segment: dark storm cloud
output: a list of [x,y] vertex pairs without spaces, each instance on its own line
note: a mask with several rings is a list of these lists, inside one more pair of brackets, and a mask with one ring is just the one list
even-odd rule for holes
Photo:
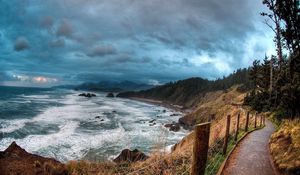
[[127,53],[123,53],[119,55],[118,55],[116,59],[116,61],[122,63],[128,62],[132,62],[135,60],[132,59],[133,55]]
[[51,29],[52,28],[54,24],[54,20],[53,17],[49,16],[44,16],[46,17],[42,17],[40,21],[41,28],[42,27],[47,29]]
[[18,37],[15,42],[14,46],[14,50],[16,51],[20,51],[25,50],[29,48],[29,44],[28,40],[24,37]]
[[201,76],[205,78],[217,78],[227,74],[235,69],[248,66],[254,58],[262,58],[266,52],[272,54],[272,46],[271,36],[266,27],[261,23],[262,19],[259,14],[264,9],[261,0],[227,0],[223,1],[217,0],[171,0],[167,1],[155,0],[142,1],[138,0],[56,0],[33,1],[27,0],[21,1],[13,0],[0,2],[0,51],[2,55],[0,62],[3,72],[9,72],[16,75],[21,74],[24,78],[29,73],[31,77],[41,75],[52,78],[58,77],[58,81],[82,81],[108,79],[127,79],[156,82],[162,82],[195,76]]
[[111,45],[98,45],[88,50],[86,54],[91,57],[100,56],[112,55],[117,53],[117,51],[115,47]]
[[59,36],[64,36],[68,38],[71,38],[74,31],[74,30],[70,22],[66,20],[62,20],[58,27],[57,32],[56,30],[56,35]]

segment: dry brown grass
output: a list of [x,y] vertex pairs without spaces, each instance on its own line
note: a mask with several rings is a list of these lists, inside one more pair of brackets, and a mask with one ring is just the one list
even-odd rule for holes
[[243,100],[245,96],[246,93],[242,93],[237,90],[238,86],[233,86],[233,87],[225,91],[219,91],[207,93],[200,101],[196,108],[192,113],[187,116],[187,118],[192,118],[196,120],[196,123],[201,123],[207,121],[210,116],[214,115],[216,120],[221,119],[225,116],[229,114],[233,116],[238,113],[238,109],[237,105],[239,105],[243,104]]
[[[230,133],[235,132],[237,116],[239,112],[241,114],[240,119],[240,128],[244,128],[246,119],[246,111],[250,109],[243,109],[237,106],[243,104],[243,100],[246,93],[242,93],[237,91],[238,86],[234,86],[226,91],[219,91],[207,93],[205,98],[202,99],[195,111],[188,117],[196,118],[198,123],[206,122],[208,120],[208,116],[215,114],[215,119],[211,121],[210,146],[217,140],[224,137],[225,133],[226,125],[226,116],[231,114],[231,122]],[[181,148],[185,150],[186,145],[190,145],[193,141],[193,132],[192,132],[187,136],[180,142],[176,145],[175,150],[180,152]],[[250,122],[253,126],[254,118],[251,114],[250,118]]]
[[282,122],[282,124],[277,132],[273,134],[270,140],[270,147],[271,153],[275,162],[275,163],[282,172],[289,174],[293,174],[297,172],[299,173],[300,171],[300,119],[295,119],[297,120],[286,120]]
[[179,154],[180,153],[163,154],[151,155],[151,157],[145,161],[138,162],[134,163],[130,163],[116,164],[109,162],[98,163],[94,163],[86,161],[71,161],[66,164],[67,168],[71,175],[84,175],[82,174],[91,175],[116,175],[120,174],[133,175],[154,175],[161,174],[166,175],[189,174],[190,167],[191,163],[191,151],[187,150]]
[[91,175],[141,175],[139,174],[148,175],[155,175],[159,174],[166,175],[189,174],[190,164],[191,166],[191,156],[192,148],[189,147],[181,152],[176,152],[168,153],[166,150],[166,140],[167,134],[162,130],[157,139],[156,137],[157,142],[153,149],[149,159],[143,161],[128,163],[130,162],[125,162],[118,164],[111,162],[98,162],[98,163],[86,161],[69,161],[66,166],[71,175],[84,175],[82,174]]

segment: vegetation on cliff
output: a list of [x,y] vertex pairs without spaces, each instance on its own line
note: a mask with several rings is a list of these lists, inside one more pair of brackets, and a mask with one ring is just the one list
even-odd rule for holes
[[283,121],[282,125],[277,132],[273,134],[270,140],[270,150],[273,157],[275,163],[279,169],[280,170],[285,173],[293,174],[297,172],[300,172],[300,139],[300,122],[299,118],[294,120],[287,120]]
[[130,91],[132,92],[127,92],[119,93],[117,97],[134,97],[147,98],[152,99],[159,100],[189,108],[194,106],[198,104],[199,102],[207,93],[219,90],[225,90],[236,84],[243,84],[243,86],[239,89],[242,90],[248,89],[252,86],[249,80],[249,69],[243,68],[245,69],[239,69],[228,76],[223,78],[212,81],[206,79],[200,78],[196,78],[196,77],[178,81],[174,82],[167,83],[167,84],[150,89],[136,92]]
[[178,121],[185,123],[183,124],[190,126],[208,121],[215,120],[222,118],[227,114],[232,114],[232,117],[233,116],[237,115],[238,109],[238,107],[242,105],[246,94],[246,92],[241,92],[240,89],[242,85],[236,85],[226,90],[222,90],[206,93],[200,100],[196,106],[195,104],[194,110],[183,117]]

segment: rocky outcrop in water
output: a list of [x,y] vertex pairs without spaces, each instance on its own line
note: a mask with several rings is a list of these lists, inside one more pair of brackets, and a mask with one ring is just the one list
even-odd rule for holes
[[169,131],[178,132],[180,130],[180,126],[179,123],[174,123],[170,124],[165,124],[164,126],[167,128],[169,128]]
[[157,120],[155,119],[151,120],[150,119],[149,123],[153,123]]
[[113,93],[111,92],[107,94],[106,97],[113,98],[115,97]]
[[186,116],[179,118],[178,122],[180,125],[181,126],[185,129],[189,129],[189,130],[193,128],[193,127],[196,123],[195,119],[189,115],[186,115]]
[[126,162],[130,162],[143,161],[149,158],[149,157],[142,152],[136,149],[135,149],[132,151],[128,149],[124,149],[117,158],[116,157],[113,161],[117,163]]
[[172,114],[169,116],[180,116],[182,114],[176,113]]
[[102,119],[101,116],[96,116],[95,119],[99,119],[99,121],[104,121],[103,117]]
[[89,97],[87,98],[96,97],[96,95],[92,93],[82,93],[77,96]]
[[0,151],[0,174],[3,175],[68,175],[68,172],[66,168],[63,164],[56,160],[52,158],[47,158],[43,157],[33,154],[27,152],[19,146],[14,142],[12,142],[10,146],[4,151]]

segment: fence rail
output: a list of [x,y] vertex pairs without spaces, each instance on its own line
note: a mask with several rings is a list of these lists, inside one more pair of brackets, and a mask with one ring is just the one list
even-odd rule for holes
[[[193,166],[194,167],[199,166],[196,168],[192,168],[190,175],[212,175],[216,174],[220,166],[225,159],[228,153],[234,146],[241,137],[248,132],[258,127],[258,119],[260,128],[265,125],[265,116],[251,113],[252,112],[247,112],[244,116],[240,112],[236,117],[234,128],[234,132],[230,132],[230,126],[232,122],[233,116],[232,118],[229,114],[226,118],[226,120],[222,126],[226,126],[225,133],[223,138],[219,139],[213,144],[209,147],[205,146],[209,144],[208,141],[213,139],[207,139],[207,137],[199,137],[199,135],[203,136],[203,135],[207,136],[207,132],[207,131],[211,131],[206,127],[211,125],[209,124],[206,123],[195,127],[195,134],[196,132],[195,138]],[[244,117],[245,119],[245,127],[243,128],[240,127],[240,120]],[[199,131],[199,126],[204,128]],[[202,146],[198,146],[201,141]],[[205,166],[202,162],[206,162]]]

